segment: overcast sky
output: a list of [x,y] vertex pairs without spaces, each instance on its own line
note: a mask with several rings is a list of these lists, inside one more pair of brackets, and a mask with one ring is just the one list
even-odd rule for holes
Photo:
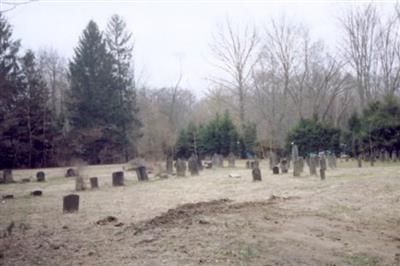
[[[182,85],[192,90],[195,94],[200,95],[206,90],[208,84],[205,79],[213,70],[210,61],[209,45],[212,39],[212,33],[216,31],[217,24],[222,22],[228,17],[235,23],[249,23],[259,25],[267,24],[274,17],[278,18],[283,15],[292,19],[306,24],[310,29],[313,37],[323,39],[329,44],[335,43],[339,36],[337,28],[337,17],[347,9],[362,1],[189,1],[97,1],[93,0],[85,1],[40,0],[28,5],[19,6],[6,14],[14,28],[14,37],[22,40],[23,48],[36,50],[42,47],[51,47],[67,58],[71,56],[80,36],[90,19],[94,20],[103,30],[111,14],[119,14],[126,20],[129,30],[134,34],[136,66],[141,77],[149,86],[172,86],[177,80],[182,68],[183,80]],[[385,10],[393,6],[392,1],[385,1],[380,4]]]

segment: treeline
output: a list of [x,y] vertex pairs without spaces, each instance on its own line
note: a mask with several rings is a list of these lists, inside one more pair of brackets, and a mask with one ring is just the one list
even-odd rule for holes
[[90,21],[80,38],[73,57],[67,67],[60,66],[61,61],[57,56],[43,53],[38,60],[33,51],[29,50],[20,56],[20,41],[13,40],[11,27],[4,16],[0,14],[0,152],[0,168],[57,166],[71,163],[78,159],[93,164],[125,161],[137,153],[136,143],[141,125],[139,118],[131,66],[132,51],[131,34],[127,32],[125,22],[117,15],[111,17],[105,32],[101,32],[95,22]]

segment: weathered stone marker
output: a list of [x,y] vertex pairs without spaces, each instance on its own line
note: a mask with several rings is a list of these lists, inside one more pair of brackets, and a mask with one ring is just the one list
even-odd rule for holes
[[235,167],[235,155],[231,152],[228,156],[228,167],[233,168]]
[[75,183],[76,187],[75,185],[75,190],[78,191],[82,191],[86,189],[84,179],[82,176],[78,175],[77,177],[76,175]]
[[310,156],[309,159],[309,163],[310,175],[318,176],[317,175],[317,161],[316,163],[317,157],[315,156]]
[[42,171],[38,171],[40,172],[37,172],[36,176],[37,182],[45,182],[45,173]]
[[262,178],[260,169],[257,167],[256,167],[252,169],[252,173],[253,181],[262,181]]
[[186,168],[186,163],[185,161],[181,159],[177,159],[176,164],[176,169],[178,178],[179,177],[184,177],[186,176],[186,172],[187,166]]
[[77,176],[77,171],[74,169],[72,168],[68,168],[70,169],[67,169],[65,177],[72,177]]
[[166,171],[168,174],[172,174],[173,170],[173,157],[169,155],[168,157],[167,155],[166,166]]
[[321,168],[320,169],[320,176],[321,180],[325,180],[325,169]]
[[246,167],[247,169],[251,169],[251,163],[248,159],[248,161],[246,161]]
[[42,196],[42,194],[43,194],[41,190],[35,190],[31,192],[31,195],[34,196]]
[[113,172],[112,175],[112,185],[115,186],[124,186],[124,172],[120,171],[116,172]]
[[8,184],[10,183],[14,183],[13,175],[12,173],[12,169],[3,169],[3,173],[2,180],[0,180],[0,183]]
[[289,169],[288,164],[287,158],[286,160],[285,158],[281,160],[280,164],[281,172],[284,173],[288,173],[288,167]]
[[362,167],[362,163],[361,156],[357,156],[358,167],[361,168]]
[[98,182],[98,178],[96,177],[92,177],[88,180],[90,180],[91,189],[95,189],[99,188]]
[[320,158],[320,169],[327,170],[327,166],[326,159],[324,155],[323,154]]
[[198,160],[197,156],[195,156],[194,154],[189,158],[188,163],[188,167],[191,174],[191,176],[195,176],[199,175]]
[[79,195],[73,194],[69,194],[71,195],[64,196],[63,201],[63,211],[64,213],[68,213],[77,212],[79,209]]
[[293,176],[297,177],[300,176],[301,172],[301,163],[299,158],[297,158],[293,163]]
[[145,166],[140,166],[136,168],[136,172],[138,179],[138,181],[146,181],[150,180],[148,178],[147,171]]
[[276,175],[280,174],[279,173],[279,167],[278,166],[274,166],[272,170],[273,170],[273,174]]

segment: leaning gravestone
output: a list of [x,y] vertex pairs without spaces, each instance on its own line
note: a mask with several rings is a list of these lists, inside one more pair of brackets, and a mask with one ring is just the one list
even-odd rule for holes
[[72,177],[77,176],[77,171],[74,169],[72,168],[68,168],[70,169],[67,169],[65,177]]
[[37,180],[37,182],[45,182],[45,173],[42,171],[38,171],[40,172],[37,172],[36,176]]
[[262,181],[262,178],[260,169],[258,167],[254,167],[256,168],[253,168],[252,173],[253,181]]
[[73,194],[69,194],[71,195],[64,196],[63,201],[63,211],[64,213],[68,213],[77,212],[79,209],[79,195]]
[[86,189],[84,181],[84,178],[82,176],[78,175],[75,180],[76,181],[75,184],[76,185],[75,190],[78,191],[82,191]]
[[166,170],[168,174],[172,174],[173,170],[173,160],[172,156],[167,156],[166,165]]
[[124,186],[124,172],[120,171],[116,172],[113,172],[112,175],[112,185],[115,186]]
[[98,178],[96,177],[92,177],[88,180],[90,180],[91,189],[95,189],[99,188],[98,182]]
[[283,158],[280,163],[281,172],[284,173],[288,173],[288,167],[289,169],[288,164],[288,163],[287,159]]
[[235,155],[231,152],[230,154],[229,152],[228,159],[228,167],[233,168],[235,167]]
[[279,173],[279,167],[278,166],[274,166],[272,170],[273,170],[273,174],[276,175],[280,174]]
[[148,178],[147,171],[145,166],[139,166],[136,168],[136,172],[138,179],[138,181],[146,181],[150,180]]
[[185,177],[186,175],[186,163],[185,161],[181,159],[177,159],[176,164],[176,169],[178,178],[179,177]]
[[197,156],[193,155],[189,158],[188,163],[188,167],[191,174],[191,176],[195,176],[199,175],[198,162]]

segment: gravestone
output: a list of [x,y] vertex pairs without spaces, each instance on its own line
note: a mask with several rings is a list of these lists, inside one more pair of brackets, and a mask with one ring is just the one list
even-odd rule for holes
[[99,188],[98,182],[98,178],[96,177],[91,177],[90,180],[91,189],[95,189]]
[[212,167],[212,162],[205,162],[205,168],[207,169],[211,169]]
[[246,161],[246,167],[247,169],[251,169],[251,163],[248,159],[248,161]]
[[177,159],[176,164],[176,169],[178,178],[179,177],[184,177],[186,176],[186,172],[187,166],[186,168],[186,163],[185,161],[181,159]]
[[300,169],[300,173],[303,173],[304,169],[304,163],[305,165],[304,161],[304,158],[302,157],[298,157]]
[[146,181],[150,180],[148,178],[147,171],[145,166],[141,165],[136,168],[136,172],[138,180],[138,181],[142,182],[140,181]]
[[188,167],[191,174],[191,176],[195,176],[199,175],[198,163],[197,156],[195,156],[194,154],[189,158],[188,163]]
[[298,146],[295,144],[293,144],[292,147],[292,159],[293,163],[297,160],[299,155]]
[[289,169],[288,164],[288,163],[287,159],[283,158],[280,163],[281,172],[284,173],[288,173],[288,167]]
[[74,169],[72,168],[68,168],[70,169],[67,169],[65,177],[72,177],[77,176],[77,171]]
[[391,159],[393,162],[397,162],[397,154],[395,150],[393,150],[391,154]]
[[75,180],[76,181],[75,184],[76,185],[75,188],[76,191],[82,191],[86,189],[84,181],[84,178],[82,176],[78,175]]
[[320,176],[321,180],[325,180],[325,169],[324,168],[320,168]]
[[172,174],[173,170],[173,160],[172,156],[167,156],[166,165],[166,171],[168,174]]
[[259,161],[257,160],[252,161],[250,163],[250,167],[251,169],[258,168],[259,168]]
[[260,169],[257,167],[256,167],[252,169],[252,173],[253,181],[262,181],[262,178]]
[[199,171],[202,171],[203,170],[203,166],[202,159],[200,158],[201,157],[196,155],[198,167]]
[[228,167],[233,168],[235,167],[235,155],[231,152],[228,156]]
[[3,174],[2,179],[0,183],[8,184],[10,183],[14,183],[12,169],[3,169]]
[[41,190],[35,190],[31,192],[31,195],[34,196],[42,196],[42,194],[43,194]]
[[280,174],[279,173],[279,167],[278,166],[274,166],[272,170],[273,170],[273,174],[276,175]]
[[73,194],[69,194],[71,195],[64,196],[63,201],[63,211],[64,213],[68,213],[77,212],[79,209],[79,195]]
[[317,173],[317,168],[316,170],[317,166],[316,163],[317,157],[314,155],[313,155],[309,157],[309,161],[310,175],[315,175],[316,177]]
[[357,156],[358,167],[361,168],[362,166],[362,162],[360,154],[359,156]]
[[40,172],[37,172],[36,176],[37,182],[45,182],[45,173],[42,171],[38,171]]
[[113,172],[112,175],[112,185],[115,186],[124,186],[124,172],[120,171],[116,172]]

